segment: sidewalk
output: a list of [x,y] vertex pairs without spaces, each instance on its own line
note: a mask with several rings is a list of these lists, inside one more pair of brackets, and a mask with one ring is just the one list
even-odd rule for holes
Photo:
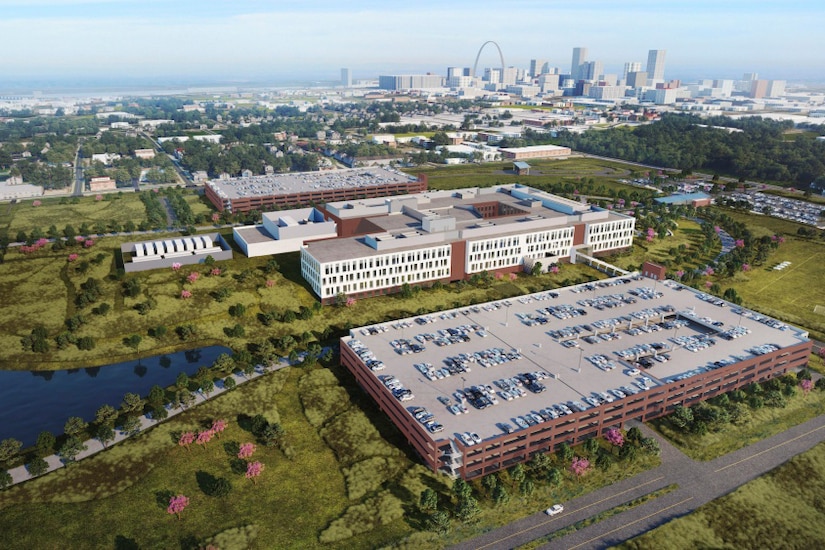
[[[92,438],[83,442],[87,449],[79,453],[74,461],[76,462],[105,450],[130,437],[132,437],[119,430],[115,430],[115,438],[105,448],[99,440]],[[264,375],[291,365],[286,357],[281,357],[277,362],[273,362],[270,366],[256,365],[254,372],[248,377],[244,375],[234,374],[229,375],[236,381],[236,387]],[[228,390],[223,386],[223,380],[215,383],[215,388],[207,398],[201,391],[194,392],[195,400],[191,407],[220,395]],[[7,470],[12,478],[11,486],[28,480],[33,479],[24,465]],[[43,476],[66,465],[56,453],[43,458],[50,466]],[[140,429],[136,435],[160,423],[143,414],[140,418]],[[168,416],[161,423],[174,417],[189,409],[176,408],[166,405]],[[303,358],[305,354],[301,353],[299,357]]]

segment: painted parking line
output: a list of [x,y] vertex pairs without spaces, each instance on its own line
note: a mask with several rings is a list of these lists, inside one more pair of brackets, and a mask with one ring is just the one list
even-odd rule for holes
[[625,524],[610,531],[603,533],[598,536],[594,537],[575,546],[569,547],[568,550],[572,550],[602,539],[605,537],[622,530],[630,526],[667,511],[673,508],[681,505],[693,499],[695,497],[690,497],[670,506],[661,509],[646,516]]
[[791,439],[777,444],[771,447],[757,453],[755,453],[735,462],[715,470],[714,473],[717,473],[745,462],[783,446],[805,437],[820,430],[825,429],[825,425],[812,429]]
[[621,492],[609,496],[577,509],[541,522],[532,526],[513,533],[505,537],[496,540],[482,546],[477,547],[478,550],[491,547],[512,538],[523,534],[541,527],[545,526],[573,513],[583,510],[612,499],[645,486],[665,479],[665,475],[654,479]]

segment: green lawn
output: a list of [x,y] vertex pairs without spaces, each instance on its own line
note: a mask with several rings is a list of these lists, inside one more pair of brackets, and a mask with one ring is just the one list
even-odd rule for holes
[[[676,248],[683,244],[689,249],[699,249],[704,239],[700,229],[700,225],[692,220],[680,219],[672,236],[665,236],[649,242],[639,238],[635,239],[635,245],[632,250],[606,259],[609,262],[619,267],[637,269],[647,260],[660,263],[670,261],[672,256],[669,252],[671,248]],[[695,269],[704,266],[716,256],[721,248],[720,244],[709,254],[694,262],[684,264],[678,267],[685,270]],[[676,270],[676,267],[671,267],[670,270]]]
[[780,467],[741,487],[734,492],[701,507],[693,513],[675,520],[617,547],[624,550],[672,550],[704,548],[734,549],[749,548],[772,548],[805,549],[821,548],[825,539],[825,507],[822,496],[825,492],[825,444],[819,444],[811,450],[796,457]]
[[71,198],[51,198],[41,199],[41,206],[32,206],[33,201],[29,200],[19,202],[12,206],[12,215],[8,228],[8,234],[13,239],[16,233],[21,230],[28,233],[35,228],[39,228],[44,234],[52,224],[61,232],[66,225],[72,225],[77,231],[84,222],[93,229],[95,222],[109,223],[116,222],[121,225],[131,220],[137,225],[146,219],[144,206],[136,192],[124,192],[110,195],[111,200],[95,200],[94,196]]

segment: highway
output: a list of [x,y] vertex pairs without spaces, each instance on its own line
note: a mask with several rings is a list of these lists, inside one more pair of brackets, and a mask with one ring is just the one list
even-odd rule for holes
[[658,467],[564,503],[565,512],[552,518],[540,512],[451,547],[455,550],[485,549],[489,550],[512,549],[545,536],[672,484],[678,485],[677,489],[594,524],[549,542],[539,547],[547,550],[598,549],[607,548],[644,533],[673,519],[687,514],[704,504],[731,492],[740,486],[762,475],[825,440],[825,416],[820,416],[789,430],[708,462],[694,461],[645,426],[637,423],[646,436],[656,437],[662,449],[662,464]]

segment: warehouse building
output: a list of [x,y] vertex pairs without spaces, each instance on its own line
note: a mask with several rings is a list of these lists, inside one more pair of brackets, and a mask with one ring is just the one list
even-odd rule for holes
[[633,419],[648,421],[671,412],[677,405],[690,406],[745,385],[775,377],[806,365],[813,345],[805,331],[670,281],[658,282],[636,274],[354,329],[341,342],[341,362],[401,432],[429,468],[457,477],[472,479],[529,460],[534,453],[552,451],[562,443],[577,444]]
[[467,279],[477,273],[503,274],[532,269],[537,263],[544,270],[559,262],[574,260],[577,253],[600,255],[632,246],[635,218],[578,201],[574,201],[519,184],[489,187],[430,192],[393,197],[329,203],[322,207],[328,218],[337,224],[339,238],[309,243],[301,248],[302,274],[323,303],[329,303],[343,296],[367,297],[397,292],[405,285],[429,285],[437,281],[448,282]]

